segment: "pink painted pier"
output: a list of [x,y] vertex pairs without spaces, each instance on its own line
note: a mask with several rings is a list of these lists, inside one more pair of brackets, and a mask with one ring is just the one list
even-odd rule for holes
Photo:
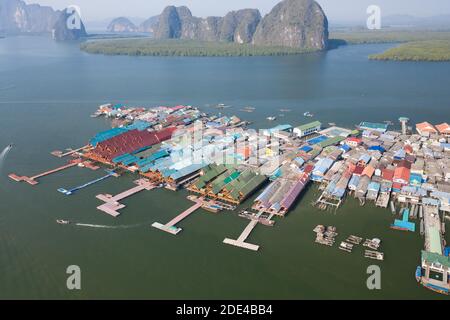
[[134,182],[138,185],[115,196],[105,194],[101,194],[96,196],[96,198],[105,202],[105,203],[97,207],[97,209],[106,213],[114,217],[120,216],[119,210],[127,207],[123,204],[119,203],[120,200],[124,199],[144,190],[153,190],[156,186],[147,179],[139,179]]
[[31,185],[36,185],[39,183],[37,179],[66,169],[79,165],[82,161],[81,159],[74,159],[76,160],[72,160],[67,164],[63,166],[44,172],[31,177],[23,176],[19,176],[13,173],[9,174],[9,178],[10,178],[15,181],[19,182],[24,181],[30,184]]
[[174,235],[177,235],[182,229],[178,227],[176,227],[177,222],[178,223],[203,206],[203,198],[199,198],[194,205],[189,208],[164,225],[160,223],[156,222],[152,224],[152,226],[163,231],[170,233]]
[[65,157],[71,155],[88,148],[90,146],[88,145],[75,149],[71,149],[68,151],[64,153],[61,151],[54,151],[50,153],[55,156],[60,158]]

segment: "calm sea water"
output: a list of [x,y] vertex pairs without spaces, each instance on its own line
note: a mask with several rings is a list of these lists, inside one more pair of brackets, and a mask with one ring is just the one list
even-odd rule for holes
[[[104,174],[76,168],[41,179],[36,187],[10,182],[6,175],[11,172],[28,175],[61,165],[63,161],[50,155],[53,150],[84,145],[93,134],[110,126],[108,120],[88,118],[100,103],[111,102],[150,106],[159,105],[192,104],[210,112],[218,111],[206,106],[220,103],[231,104],[233,108],[222,111],[253,121],[258,128],[271,126],[266,117],[280,114],[279,109],[293,109],[275,122],[297,124],[307,121],[302,115],[306,111],[313,112],[318,120],[351,127],[363,120],[374,121],[395,120],[400,116],[408,116],[414,121],[450,121],[450,63],[391,63],[368,61],[367,55],[385,50],[390,45],[366,45],[345,47],[324,53],[287,57],[220,58],[169,58],[96,56],[79,52],[77,44],[59,44],[38,36],[0,39],[0,151],[13,141],[15,146],[0,165],[0,298],[151,298],[256,298],[279,299],[306,298],[405,298],[444,298],[419,287],[413,277],[424,241],[419,235],[393,231],[388,228],[393,218],[389,212],[369,205],[363,208],[350,199],[335,215],[314,210],[310,204],[318,195],[314,187],[304,194],[286,218],[277,220],[274,227],[257,226],[248,241],[262,246],[257,254],[222,244],[224,237],[236,238],[249,222],[230,212],[215,215],[200,210],[181,223],[184,232],[175,237],[149,227],[154,221],[166,222],[190,205],[185,192],[145,191],[123,202],[128,206],[116,220],[95,209],[100,203],[94,196],[99,193],[115,194],[132,186],[133,176],[111,179],[67,197],[57,192],[56,188],[76,186]],[[339,233],[338,241],[351,234],[382,238],[386,261],[377,263],[382,269],[382,291],[369,291],[366,286],[366,268],[374,262],[363,259],[363,249],[357,248],[352,254],[314,244],[313,228],[318,224],[336,225]],[[75,264],[82,269],[82,290],[74,292],[66,289],[66,267]],[[56,225],[57,217],[88,224],[134,227],[109,229]],[[255,113],[243,113],[238,110],[246,106],[256,107]]]

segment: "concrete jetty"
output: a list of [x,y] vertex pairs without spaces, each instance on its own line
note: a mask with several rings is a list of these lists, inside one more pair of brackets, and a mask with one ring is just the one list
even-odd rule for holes
[[36,185],[39,183],[36,179],[67,169],[78,165],[83,162],[82,161],[81,159],[74,159],[76,160],[72,160],[67,164],[63,166],[47,171],[44,172],[31,177],[23,176],[19,176],[16,174],[12,173],[7,176],[13,180],[19,182],[24,181],[30,184],[31,185]]
[[252,220],[243,231],[237,240],[226,238],[223,240],[223,244],[224,243],[251,250],[254,251],[258,251],[259,247],[258,245],[253,244],[245,242],[245,241],[248,237],[254,228],[258,224],[258,220]]
[[138,185],[115,196],[105,194],[101,194],[96,196],[96,198],[105,202],[105,203],[97,207],[97,209],[106,213],[114,217],[120,216],[119,210],[127,207],[123,204],[119,203],[120,200],[124,199],[144,190],[151,190],[157,187],[152,183],[146,179],[139,179],[134,182]]
[[176,235],[180,232],[182,231],[182,229],[178,227],[176,227],[177,222],[178,223],[203,206],[203,199],[199,198],[194,205],[187,209],[167,223],[166,224],[162,224],[157,222],[153,223],[152,226],[163,231]]
[[[236,241],[235,239],[225,238],[222,242],[231,245],[254,251],[258,251],[259,247],[259,245],[252,244],[245,241],[256,226],[257,224],[261,222],[260,218],[263,213],[263,211],[261,211],[253,218],[251,220]],[[269,221],[272,219],[273,215],[272,213],[267,219]],[[272,225],[270,223],[264,224],[268,225]]]

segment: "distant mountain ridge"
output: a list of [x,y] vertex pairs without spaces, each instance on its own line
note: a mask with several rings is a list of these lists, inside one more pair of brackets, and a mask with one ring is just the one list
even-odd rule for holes
[[172,39],[207,41],[218,41],[233,42],[242,44],[249,43],[264,46],[283,46],[295,48],[324,50],[328,46],[328,19],[320,6],[315,0],[284,0],[276,5],[268,15],[262,17],[258,9],[245,9],[229,12],[223,17],[212,16],[204,18],[194,17],[187,6],[167,6],[159,16],[152,17],[145,21],[139,26],[138,31],[152,33],[157,40]]
[[159,23],[155,29],[155,39],[182,39],[208,41],[226,41],[240,43],[252,43],[258,45],[283,46],[297,48],[310,48],[322,50],[327,48],[328,40],[328,21],[325,14],[319,4],[313,0],[284,0],[276,5],[263,19],[258,9],[245,9],[228,13],[225,17],[216,17],[198,18],[193,16],[188,8],[171,6],[165,8],[159,19]]
[[83,23],[81,21],[81,28],[77,30],[68,30],[66,21],[70,16],[66,10],[54,10],[50,7],[46,6],[41,6],[37,4],[27,4],[23,1],[19,0],[0,0],[0,33],[6,35],[10,35],[28,33],[53,33],[55,39],[61,41],[78,39],[87,36]]
[[106,31],[113,32],[137,32],[138,30],[137,26],[127,18],[125,17],[121,17],[114,19],[109,25]]

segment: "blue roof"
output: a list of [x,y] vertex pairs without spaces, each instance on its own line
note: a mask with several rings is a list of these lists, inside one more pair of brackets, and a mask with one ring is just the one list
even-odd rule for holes
[[170,175],[171,178],[175,180],[191,174],[201,169],[207,165],[203,163],[200,164],[193,164],[182,169]]
[[381,146],[377,145],[379,146],[372,146],[368,148],[368,150],[375,151],[380,151],[378,152],[383,153],[387,150]]
[[305,152],[309,152],[313,150],[313,148],[309,146],[306,145],[298,149]]
[[379,191],[381,187],[379,183],[373,182],[371,182],[368,187],[368,190],[375,191]]
[[310,145],[314,145],[324,141],[328,139],[328,137],[324,136],[320,136],[316,137],[307,141],[308,144]]
[[138,129],[136,130],[142,131],[150,127],[152,125],[148,122],[140,120],[135,120],[133,124],[127,126],[126,129],[129,130]]
[[110,139],[123,133],[128,131],[128,129],[119,127],[115,128],[113,128],[96,134],[90,141],[90,144],[95,147],[99,143]]
[[349,186],[354,186],[354,187],[358,186],[360,180],[360,176],[354,175],[353,175],[349,183]]
[[399,149],[396,153],[395,151],[394,158],[398,159],[402,159],[405,158],[406,154],[407,153],[403,150],[405,149]]
[[359,159],[359,161],[362,161],[367,164],[370,162],[371,156],[367,154],[362,154]]
[[344,144],[340,146],[340,149],[344,151],[344,153],[350,151],[351,149],[351,147],[346,144]]

